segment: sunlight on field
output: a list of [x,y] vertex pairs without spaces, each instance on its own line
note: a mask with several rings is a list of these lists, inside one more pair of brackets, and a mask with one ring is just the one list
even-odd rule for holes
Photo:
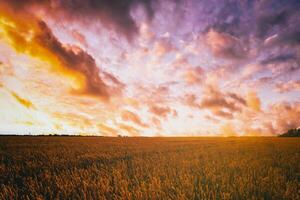
[[0,140],[0,199],[299,199],[300,145],[300,140],[295,138],[274,138],[270,137],[262,138],[128,138],[64,137],[3,137]]

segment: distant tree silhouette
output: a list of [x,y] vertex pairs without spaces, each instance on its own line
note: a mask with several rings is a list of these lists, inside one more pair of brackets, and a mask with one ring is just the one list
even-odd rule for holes
[[287,132],[280,135],[279,137],[300,137],[300,128],[294,128],[296,129],[291,129],[287,131]]

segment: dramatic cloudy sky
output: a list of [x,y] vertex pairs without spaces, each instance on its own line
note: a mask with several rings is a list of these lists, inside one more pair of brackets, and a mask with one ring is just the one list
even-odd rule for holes
[[29,0],[25,1],[13,0],[0,0],[0,134],[36,134],[47,133],[115,135],[145,136],[238,135],[275,135],[300,125],[300,0],[94,0]]

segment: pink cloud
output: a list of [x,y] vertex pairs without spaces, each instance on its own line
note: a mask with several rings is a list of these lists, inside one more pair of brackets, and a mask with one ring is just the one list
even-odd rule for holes
[[300,91],[300,81],[298,80],[290,80],[290,81],[283,83],[285,82],[283,82],[276,84],[276,91],[280,92],[281,93],[292,91]]
[[247,51],[245,47],[244,47],[239,39],[230,35],[226,33],[222,33],[212,30],[211,30],[207,33],[206,37],[206,41],[212,52],[215,56],[231,59],[240,59],[245,57],[247,53]]
[[165,118],[166,118],[168,114],[172,112],[171,108],[166,106],[162,106],[154,105],[150,107],[149,111],[154,114],[160,117]]

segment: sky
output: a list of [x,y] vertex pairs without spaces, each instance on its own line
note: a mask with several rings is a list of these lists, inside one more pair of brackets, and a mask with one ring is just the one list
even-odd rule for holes
[[112,136],[122,135],[127,136],[272,136],[300,126],[300,1],[294,0],[119,0],[30,0],[26,1],[12,0],[0,0],[0,134],[72,134]]

